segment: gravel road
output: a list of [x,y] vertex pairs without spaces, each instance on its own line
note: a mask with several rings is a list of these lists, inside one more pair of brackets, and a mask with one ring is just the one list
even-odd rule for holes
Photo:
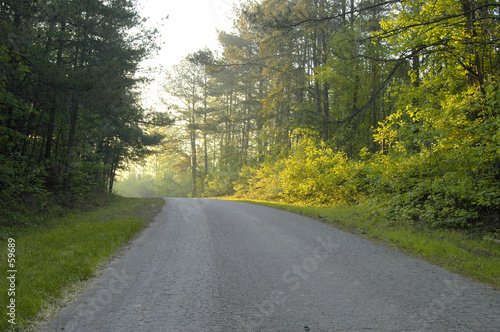
[[47,331],[145,331],[396,331],[500,331],[500,293],[434,266],[310,219],[270,208],[237,202],[196,199],[166,199],[166,205],[153,223],[113,261],[104,270],[102,276],[94,281],[90,289],[69,305],[48,325]]

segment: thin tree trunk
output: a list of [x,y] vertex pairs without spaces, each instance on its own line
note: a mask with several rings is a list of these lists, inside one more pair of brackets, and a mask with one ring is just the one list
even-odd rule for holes
[[191,138],[191,147],[192,157],[191,155],[192,163],[192,195],[194,198],[196,194],[197,178],[197,165],[196,144],[196,134],[195,130],[192,129],[190,134]]
[[[315,112],[316,118],[318,122],[322,119],[321,100],[321,96],[320,91],[319,82],[317,78],[315,78],[313,87],[314,91],[314,98]],[[313,38],[314,42],[313,47],[313,69],[314,73],[319,66],[318,51],[318,45],[317,38],[318,38],[316,33],[314,33],[314,37]]]
[[111,193],[112,193],[113,188],[114,184],[114,180],[116,175],[116,171],[118,167],[120,159],[118,155],[115,155],[111,164],[110,175],[109,173],[108,192]]
[[70,125],[68,137],[68,144],[66,156],[65,175],[64,190],[67,195],[69,194],[71,188],[72,168],[72,160],[74,145],[75,143],[76,127],[78,116],[78,111],[79,105],[78,100],[75,95],[72,99],[70,110]]
[[[329,97],[329,86],[326,81],[323,85],[323,141],[327,142],[329,138],[329,125],[330,120]],[[326,31],[322,30],[322,36],[321,40],[322,44],[322,60],[323,64],[327,64],[327,53],[328,55],[327,44]]]
[[[46,132],[47,138],[45,148],[45,160],[50,160],[53,140],[54,131],[55,123],[55,117],[57,109],[57,98],[54,90],[53,93],[50,104],[49,115],[49,120],[47,130],[47,134]],[[58,49],[56,61],[56,68],[60,67],[62,61],[63,47],[64,47],[63,42],[61,38],[59,38],[58,43]],[[61,32],[64,32],[66,29],[66,23],[62,22],[61,25]]]
[[204,166],[205,170],[204,174],[204,178],[205,180],[208,176],[208,157],[207,136],[207,93],[208,95],[207,88],[207,78],[205,73],[204,88],[204,139]]
[[191,150],[192,184],[192,196],[194,197],[196,196],[197,178],[197,162],[196,139],[196,117],[195,112],[196,106],[194,86],[195,83],[193,83],[193,88],[192,95],[193,101],[192,99],[191,121],[190,119],[191,125],[190,132]]

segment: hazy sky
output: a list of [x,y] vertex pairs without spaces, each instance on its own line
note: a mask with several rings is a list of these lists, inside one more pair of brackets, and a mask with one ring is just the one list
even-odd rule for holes
[[[239,0],[139,0],[139,4],[143,8],[142,15],[150,18],[150,25],[157,26],[164,25],[161,29],[165,44],[162,51],[162,63],[169,65],[175,64],[185,57],[188,53],[195,52],[206,45],[214,49],[217,45],[217,40],[216,29],[229,30],[232,25],[231,19],[233,4]],[[166,20],[161,20],[166,16],[170,17]]]
[[[234,4],[240,0],[138,0],[139,7],[142,8],[141,13],[143,17],[149,17],[148,26],[158,27],[162,33],[163,46],[160,54],[153,59],[146,62],[146,66],[160,66],[167,71],[171,66],[178,63],[190,53],[198,51],[206,46],[213,50],[218,46],[216,29],[229,31],[232,26],[232,11]],[[146,103],[151,105],[155,103],[158,86],[158,82],[150,86]],[[163,19],[168,16],[168,20]]]

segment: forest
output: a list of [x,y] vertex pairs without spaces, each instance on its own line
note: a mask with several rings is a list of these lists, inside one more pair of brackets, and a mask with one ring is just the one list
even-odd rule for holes
[[375,0],[266,0],[244,2],[237,8],[233,31],[219,31],[220,53],[205,48],[189,55],[171,71],[166,79],[164,98],[176,120],[175,125],[158,131],[167,139],[147,164],[131,168],[117,185],[118,191],[128,195],[209,197],[233,195],[240,197],[321,206],[369,202],[394,222],[450,228],[481,227],[498,230],[500,218],[500,133],[499,126],[500,2],[488,0],[391,1]]
[[165,76],[163,99],[170,112],[146,110],[138,102],[137,84],[145,80],[137,75],[139,63],[158,47],[155,30],[145,28],[133,0],[21,0],[0,1],[0,208],[4,224],[24,222],[22,209],[36,205],[39,210],[53,196],[67,205],[100,192],[117,192],[122,195],[211,197],[232,196],[319,206],[369,202],[394,222],[450,228],[482,227],[491,231],[500,228],[500,41],[500,2],[493,0],[283,0],[243,1],[235,10],[234,29],[219,32],[220,51],[204,49],[189,55]]
[[145,27],[143,19],[138,15],[135,2],[130,0],[38,0],[8,0],[0,2],[0,205],[2,226],[31,222],[25,214],[30,211],[42,212],[51,201],[70,206],[100,192],[111,192],[116,172],[125,160],[139,160],[152,151],[151,147],[161,143],[162,135],[146,131],[146,125],[165,125],[171,122],[164,114],[143,109],[138,103],[137,84],[144,79],[137,75],[140,62],[157,48],[156,31]]

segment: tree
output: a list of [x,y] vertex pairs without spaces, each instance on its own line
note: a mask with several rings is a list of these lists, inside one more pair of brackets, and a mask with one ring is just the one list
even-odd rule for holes
[[[268,0],[258,3],[249,0],[240,7],[232,33],[221,32],[218,37],[224,52],[219,58],[211,57],[206,50],[190,56],[194,74],[181,78],[174,95],[183,95],[187,137],[191,137],[190,160],[196,155],[196,134],[203,136],[205,186],[192,186],[211,195],[231,193],[233,187],[239,192],[267,198],[323,204],[335,202],[352,203],[371,196],[395,220],[427,223],[439,226],[463,227],[476,224],[481,220],[498,220],[500,203],[498,142],[499,62],[498,46],[499,4],[485,0],[405,1],[361,0],[343,1],[315,0],[280,1]],[[194,167],[192,178],[196,181],[196,162]]]
[[204,179],[206,179],[208,175],[208,139],[207,141],[209,126],[207,118],[209,110],[208,106],[209,88],[209,74],[210,68],[214,63],[215,59],[211,51],[207,49],[205,49],[193,54],[187,56],[188,61],[197,66],[201,67],[202,71],[202,84],[203,112],[203,119],[202,130],[203,134],[204,146]]
[[180,64],[173,67],[172,72],[167,78],[167,83],[165,87],[166,91],[172,96],[176,97],[181,104],[173,106],[177,108],[179,117],[186,129],[189,138],[191,161],[192,189],[191,193],[194,198],[197,194],[197,169],[198,165],[197,156],[197,135],[199,128],[199,117],[198,110],[199,104],[204,101],[203,94],[203,69],[194,61],[189,61],[190,58],[195,59],[190,55]]

